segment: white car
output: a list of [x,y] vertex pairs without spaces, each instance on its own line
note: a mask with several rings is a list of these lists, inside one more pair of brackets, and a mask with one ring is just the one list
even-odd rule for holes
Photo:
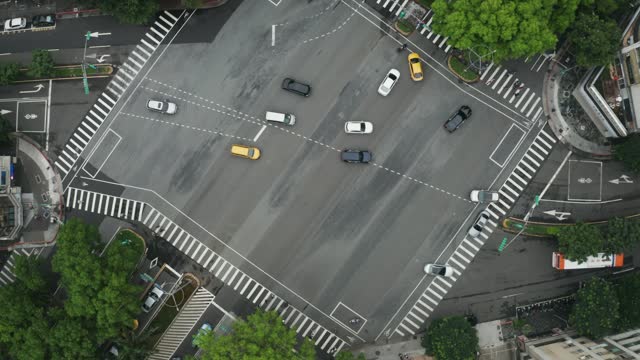
[[175,114],[177,111],[177,105],[174,103],[167,101],[168,100],[163,101],[151,99],[149,99],[147,103],[147,108],[150,110],[159,112],[167,114]]
[[489,211],[485,210],[480,213],[480,214],[470,229],[469,229],[468,233],[471,237],[475,238],[480,235],[485,225],[488,221],[490,217]]
[[26,27],[26,18],[22,17],[18,18],[15,18],[6,20],[4,26],[4,30],[17,30],[22,29]]
[[439,276],[450,277],[453,275],[453,268],[449,266],[445,265],[433,264],[427,264],[424,268],[424,272],[429,275]]
[[386,76],[380,85],[378,89],[378,93],[383,96],[387,96],[390,92],[398,80],[400,76],[400,72],[398,70],[394,69],[390,69]]
[[484,203],[497,202],[499,199],[499,194],[500,193],[491,191],[485,190],[473,190],[470,194],[470,200],[474,202]]
[[151,309],[161,298],[164,294],[164,291],[154,286],[153,286],[150,291],[142,306],[142,310],[146,313],[148,313]]
[[349,121],[345,123],[345,132],[349,134],[368,134],[372,133],[373,129],[373,126],[371,122],[361,121]]

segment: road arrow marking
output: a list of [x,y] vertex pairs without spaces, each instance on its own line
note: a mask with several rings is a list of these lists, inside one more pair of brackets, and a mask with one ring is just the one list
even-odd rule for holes
[[12,112],[13,111],[9,110],[0,109],[0,115],[4,115],[8,114]]
[[36,93],[40,91],[40,90],[44,88],[44,85],[40,84],[38,84],[34,87],[37,89],[33,90],[25,91],[20,91],[20,93]]
[[112,55],[106,54],[102,55],[101,54],[100,58],[97,59],[98,63],[102,63],[102,62],[106,61],[105,58],[105,57],[109,57]]
[[618,185],[616,184],[627,183],[625,184],[633,183],[633,180],[629,176],[622,174],[619,178],[612,180],[611,180],[608,182]]
[[562,221],[567,219],[571,214],[572,213],[567,212],[563,212],[557,211],[554,209],[555,210],[544,211],[545,214],[556,217],[558,219],[556,220]]

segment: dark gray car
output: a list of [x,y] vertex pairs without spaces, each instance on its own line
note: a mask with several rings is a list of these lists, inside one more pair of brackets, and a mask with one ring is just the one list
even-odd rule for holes
[[346,149],[341,152],[341,159],[346,162],[351,163],[369,163],[372,159],[372,155],[370,151],[364,150],[358,150]]
[[468,106],[464,105],[459,108],[455,113],[451,115],[447,121],[445,122],[444,127],[449,133],[453,132],[459,128],[472,114],[472,110]]
[[289,91],[302,96],[308,97],[311,91],[311,87],[306,84],[298,82],[291,78],[285,78],[282,83],[281,87],[285,90]]

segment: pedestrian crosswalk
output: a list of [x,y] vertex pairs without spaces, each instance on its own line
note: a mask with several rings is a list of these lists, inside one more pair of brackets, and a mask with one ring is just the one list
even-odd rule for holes
[[14,274],[15,260],[16,256],[25,256],[27,257],[34,256],[38,257],[41,253],[45,247],[39,247],[37,248],[21,248],[13,250],[9,258],[0,271],[0,286],[7,285],[13,283],[16,279]]
[[465,236],[447,262],[454,270],[453,276],[449,278],[436,276],[395,329],[393,333],[401,336],[414,335],[418,332],[427,319],[476,255],[494,230],[498,227],[499,220],[502,216],[506,216],[507,212],[515,203],[549,154],[557,140],[552,136],[550,128],[544,127],[538,134],[507,179],[499,189],[500,199],[497,203],[490,203],[486,209],[492,217],[478,237]]
[[[433,11],[429,8],[426,13],[418,22],[416,29],[422,35],[423,35],[432,42],[447,53],[451,50],[452,46],[447,44],[448,37],[445,37],[435,33],[431,29],[431,25],[433,21]],[[385,10],[389,11],[395,16],[401,16],[401,14],[407,5],[410,4],[409,0],[376,0],[376,4],[380,6]]]
[[543,111],[540,94],[536,94],[531,88],[526,87],[524,83],[517,77],[515,73],[510,71],[502,66],[491,63],[481,75],[479,80],[484,82],[491,90],[497,92],[497,95],[514,107],[516,111],[530,120],[535,121]]
[[183,341],[193,328],[198,320],[214,300],[214,295],[204,288],[199,288],[196,292],[182,308],[169,327],[162,335],[155,346],[154,353],[147,357],[151,360],[166,360],[171,359],[173,355]]
[[103,194],[78,188],[69,187],[66,194],[65,206],[69,208],[77,209],[118,218],[129,220],[140,221],[145,207],[145,203],[137,201],[110,195]]
[[72,208],[131,220],[140,221],[151,230],[166,240],[176,248],[188,256],[246,299],[268,311],[275,310],[281,315],[285,324],[300,334],[313,340],[315,345],[324,351],[330,354],[340,351],[347,343],[335,334],[318,323],[280,297],[212,250],[156,209],[145,203],[133,200],[76,188],[69,187],[66,197],[66,206]]
[[232,264],[210,249],[186,231],[157,210],[147,204],[142,223],[206,269],[228,286],[253,303],[267,311],[276,310],[283,319],[284,323],[298,333],[311,339],[317,347],[330,354],[340,351],[347,343],[342,339],[291,305]]
[[64,176],[73,169],[82,152],[88,144],[132,81],[177,22],[184,12],[179,15],[175,15],[165,10],[154,23],[150,30],[131,53],[128,59],[120,66],[107,87],[110,92],[104,92],[99,96],[97,101],[85,116],[83,120],[70,137],[68,142],[57,157],[54,163],[58,170]]

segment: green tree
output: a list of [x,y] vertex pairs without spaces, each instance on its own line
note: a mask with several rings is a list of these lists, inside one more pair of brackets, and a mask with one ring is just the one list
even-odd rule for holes
[[580,14],[574,23],[569,33],[569,37],[571,40],[571,46],[578,65],[583,67],[602,66],[609,64],[611,62],[619,48],[619,43],[621,39],[621,31],[614,20],[606,20],[600,19],[596,14]]
[[440,360],[468,360],[475,359],[478,347],[478,339],[477,332],[463,316],[452,316],[435,320],[430,325],[422,339],[422,345],[425,349],[426,354]]
[[632,328],[637,328],[640,324],[640,274],[636,273],[625,276],[615,287],[616,294],[619,302],[619,313],[623,315],[619,318],[618,327],[619,330],[626,330]]
[[610,218],[608,222],[605,239],[606,240],[605,247],[605,253],[622,253],[631,251],[640,241],[640,223],[635,221],[620,217]]
[[8,64],[0,64],[0,85],[9,85],[10,83],[18,78],[20,68],[18,64],[14,63],[10,63]]
[[558,234],[559,250],[566,258],[573,261],[584,262],[588,256],[594,256],[604,251],[604,246],[603,237],[599,229],[595,226],[582,223],[578,223],[573,226],[563,226]]
[[16,256],[15,259],[14,271],[15,275],[27,289],[36,293],[44,293],[47,289],[47,281],[45,278],[42,268],[42,261],[36,257]]
[[630,135],[618,143],[613,145],[613,151],[614,159],[622,162],[627,169],[636,173],[640,173],[640,134],[637,133]]
[[248,316],[246,321],[237,321],[233,324],[231,333],[223,336],[217,336],[212,332],[195,337],[194,341],[203,351],[202,360],[249,359],[274,360],[312,360],[316,358],[311,345],[311,354],[308,349],[311,343],[304,341],[301,347],[306,349],[297,354],[292,351],[296,345],[296,331],[286,328],[276,311],[265,312],[260,309],[255,313]]
[[151,337],[155,336],[159,331],[159,329],[154,327],[154,328],[147,329],[143,332],[139,334],[132,330],[125,331],[121,337],[115,341],[117,345],[119,354],[122,359],[133,360],[146,360],[154,351],[153,343],[149,341]]
[[5,118],[0,115],[0,146],[8,145],[12,144],[12,139],[10,135],[15,132],[15,128],[11,126],[10,122]]
[[54,62],[51,53],[48,51],[40,49],[32,51],[32,61],[29,70],[32,76],[39,78],[46,78],[52,76],[54,71]]
[[127,273],[121,271],[106,274],[107,280],[104,287],[98,293],[95,300],[96,308],[96,315],[97,337],[99,342],[117,337],[121,330],[126,327],[132,327],[133,321],[136,315],[140,310],[140,304],[138,297],[142,290],[141,287],[131,284]]
[[363,353],[359,353],[359,354],[356,358],[351,352],[341,351],[336,355],[335,360],[366,360],[366,358],[364,354]]
[[613,287],[609,282],[599,278],[593,277],[579,290],[576,297],[576,301],[572,310],[569,320],[572,325],[581,336],[587,336],[595,340],[609,334],[616,329],[619,319],[619,302]]
[[557,34],[564,32],[574,19],[579,0],[549,0],[545,1],[533,0],[457,0],[453,1],[443,0],[437,0],[431,5],[434,13],[433,28],[435,32],[449,37],[449,41],[454,47],[464,50],[472,48],[481,51],[485,50],[492,53],[494,60],[499,61],[507,59],[531,56],[554,48],[557,41]]
[[51,360],[64,360],[68,359],[89,360],[98,358],[96,351],[98,347],[95,337],[95,331],[92,327],[88,326],[88,321],[77,317],[69,317],[63,310],[60,315],[61,319],[52,327],[46,339],[51,350]]
[[102,287],[103,279],[103,273],[100,258],[95,254],[100,238],[96,226],[87,225],[77,218],[73,218],[61,227],[57,241],[57,250],[52,259],[52,267],[54,271],[60,274],[60,284],[65,288],[67,295],[65,303],[65,309],[70,316],[80,316],[91,318],[95,316],[96,308],[94,299]]
[[159,9],[159,5],[157,0],[97,0],[97,5],[100,9],[115,16],[120,21],[124,23],[137,24],[143,24],[149,21]]

